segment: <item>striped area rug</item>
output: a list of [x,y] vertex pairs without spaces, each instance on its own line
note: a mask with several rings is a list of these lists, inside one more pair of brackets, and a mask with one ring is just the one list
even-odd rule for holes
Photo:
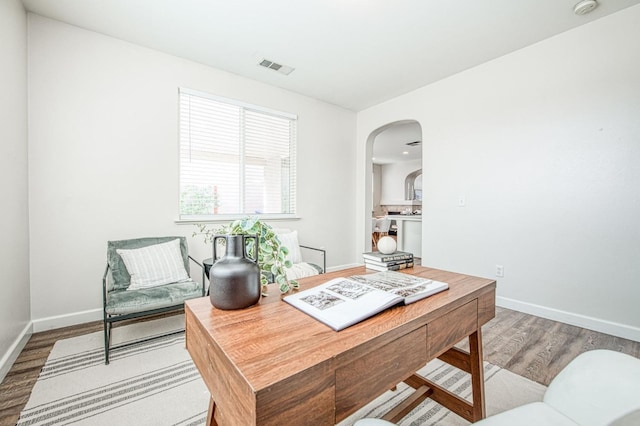
[[[205,423],[209,398],[208,392],[184,345],[184,334],[170,336],[113,351],[110,365],[104,365],[102,332],[57,341],[34,387],[29,401],[21,414],[18,426],[39,425],[201,425]],[[532,401],[541,400],[545,387],[485,362],[487,413],[492,414]],[[113,338],[116,343],[130,341],[183,328],[184,316],[175,316],[114,329]],[[435,359],[422,369],[420,373],[459,395],[470,398],[470,376]],[[399,425],[465,425],[470,424],[428,399],[402,420]],[[389,391],[341,422],[339,426],[351,426],[357,419],[365,417],[380,417],[412,392],[402,382],[396,391]]]
[[[35,385],[28,403],[21,414],[18,425],[66,425],[197,425],[205,423],[209,398],[208,392],[184,345],[184,333],[174,335],[112,351],[109,365],[104,364],[103,333],[99,332],[56,342],[52,351]],[[184,317],[179,315],[112,329],[112,338],[115,343],[134,341],[144,337],[163,334],[170,330],[178,330],[184,327]]]
[[[547,387],[491,364],[484,362],[486,409],[488,415],[492,415],[530,402],[541,401]],[[469,425],[470,423],[447,409],[429,399],[427,399],[403,418],[397,425],[402,426],[456,426]],[[471,381],[469,375],[441,361],[436,359],[417,372],[459,396],[463,397],[471,402]],[[401,382],[395,391],[388,391],[340,423],[339,426],[351,426],[358,418],[380,418],[403,400],[412,395],[413,389]]]

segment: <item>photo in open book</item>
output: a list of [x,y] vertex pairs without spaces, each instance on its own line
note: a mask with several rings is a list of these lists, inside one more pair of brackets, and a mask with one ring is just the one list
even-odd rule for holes
[[343,280],[335,284],[327,288],[327,289],[350,299],[356,299],[372,291],[372,288],[353,281]]
[[392,271],[387,271],[374,274],[360,275],[356,275],[349,277],[350,279],[370,286],[385,291],[394,292],[394,289],[400,289],[408,287],[412,287],[418,285],[423,286],[432,282],[432,280]]
[[329,293],[323,291],[319,291],[321,292],[310,294],[307,296],[300,298],[300,300],[320,310],[324,310],[345,302],[344,300]]
[[401,297],[405,298],[424,291],[428,289],[426,285],[420,285],[415,287],[401,288],[396,290],[392,290],[393,293],[396,294]]

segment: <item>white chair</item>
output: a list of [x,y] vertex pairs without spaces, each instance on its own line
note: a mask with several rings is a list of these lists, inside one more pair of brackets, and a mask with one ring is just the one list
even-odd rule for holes
[[375,219],[375,224],[373,228],[373,241],[376,246],[380,238],[387,235],[390,229],[391,224],[391,220],[387,218],[382,218],[380,219]]
[[[292,262],[292,267],[286,270],[288,280],[294,280],[326,272],[326,250],[298,244],[298,234],[297,230],[283,229],[273,229],[281,244],[290,251],[286,258]],[[322,256],[322,267],[315,263],[304,261],[301,249],[310,250],[318,255],[316,257]]]
[[[594,350],[579,355],[553,379],[544,396],[543,401],[527,404],[489,417],[473,424],[481,426],[557,426],[627,426],[640,424],[640,359],[611,350]],[[363,419],[356,422],[353,426],[385,426],[393,424],[377,419]]]

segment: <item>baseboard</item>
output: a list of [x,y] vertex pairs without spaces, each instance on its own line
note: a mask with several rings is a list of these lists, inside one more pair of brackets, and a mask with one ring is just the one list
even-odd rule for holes
[[498,306],[541,317],[592,330],[619,337],[635,341],[640,343],[640,328],[573,313],[529,303],[503,297],[496,297],[496,304]]
[[362,266],[362,264],[354,263],[350,264],[348,264],[331,267],[329,267],[327,268],[327,272],[331,272],[338,271],[343,269],[354,268],[352,267]]
[[[557,321],[635,341],[640,343],[640,328],[595,318],[538,305],[498,296],[495,301],[498,306]],[[95,321],[102,320],[102,309],[96,309],[34,320],[33,320],[21,335],[27,334],[27,339],[31,332],[38,332]],[[331,272],[363,265],[355,263],[327,268],[327,272]],[[0,373],[8,357],[5,355],[0,362]],[[19,339],[9,351],[9,355],[14,348],[19,346]],[[18,354],[24,345],[23,342]]]
[[97,309],[89,310],[79,312],[55,316],[33,320],[33,332],[40,332],[64,327],[96,321],[103,319],[103,312],[101,308]]
[[[95,321],[102,320],[103,318],[103,312],[101,308],[90,310],[61,315],[38,319],[32,321],[34,333],[44,331]],[[327,271],[330,272],[352,267],[359,266],[358,264],[348,264],[327,268]]]
[[[498,306],[537,316],[573,325],[592,330],[627,339],[640,342],[640,328],[568,312],[498,296],[495,301]],[[0,360],[0,381],[2,381],[26,344],[32,333],[50,330],[95,321],[102,320],[102,309],[94,309],[74,313],[33,320],[23,330],[4,356]],[[359,266],[361,264],[348,264],[327,268],[328,272]]]
[[28,341],[32,333],[32,324],[30,321],[18,336],[14,342],[0,360],[0,382],[2,382]]

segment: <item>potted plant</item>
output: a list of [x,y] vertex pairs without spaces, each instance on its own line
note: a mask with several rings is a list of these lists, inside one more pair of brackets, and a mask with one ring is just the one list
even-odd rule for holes
[[[293,289],[299,288],[297,281],[287,279],[286,269],[292,266],[291,262],[285,258],[290,251],[282,245],[272,227],[255,217],[246,217],[218,227],[210,228],[205,224],[196,224],[198,231],[194,232],[192,236],[203,235],[206,243],[212,243],[215,235],[257,235],[259,243],[258,258],[258,263],[262,272],[261,277],[262,295],[267,297],[267,285],[269,281],[268,277],[272,276],[274,281],[278,286],[281,293],[286,293]],[[250,240],[247,246],[247,251],[250,256],[254,257],[254,242]]]

